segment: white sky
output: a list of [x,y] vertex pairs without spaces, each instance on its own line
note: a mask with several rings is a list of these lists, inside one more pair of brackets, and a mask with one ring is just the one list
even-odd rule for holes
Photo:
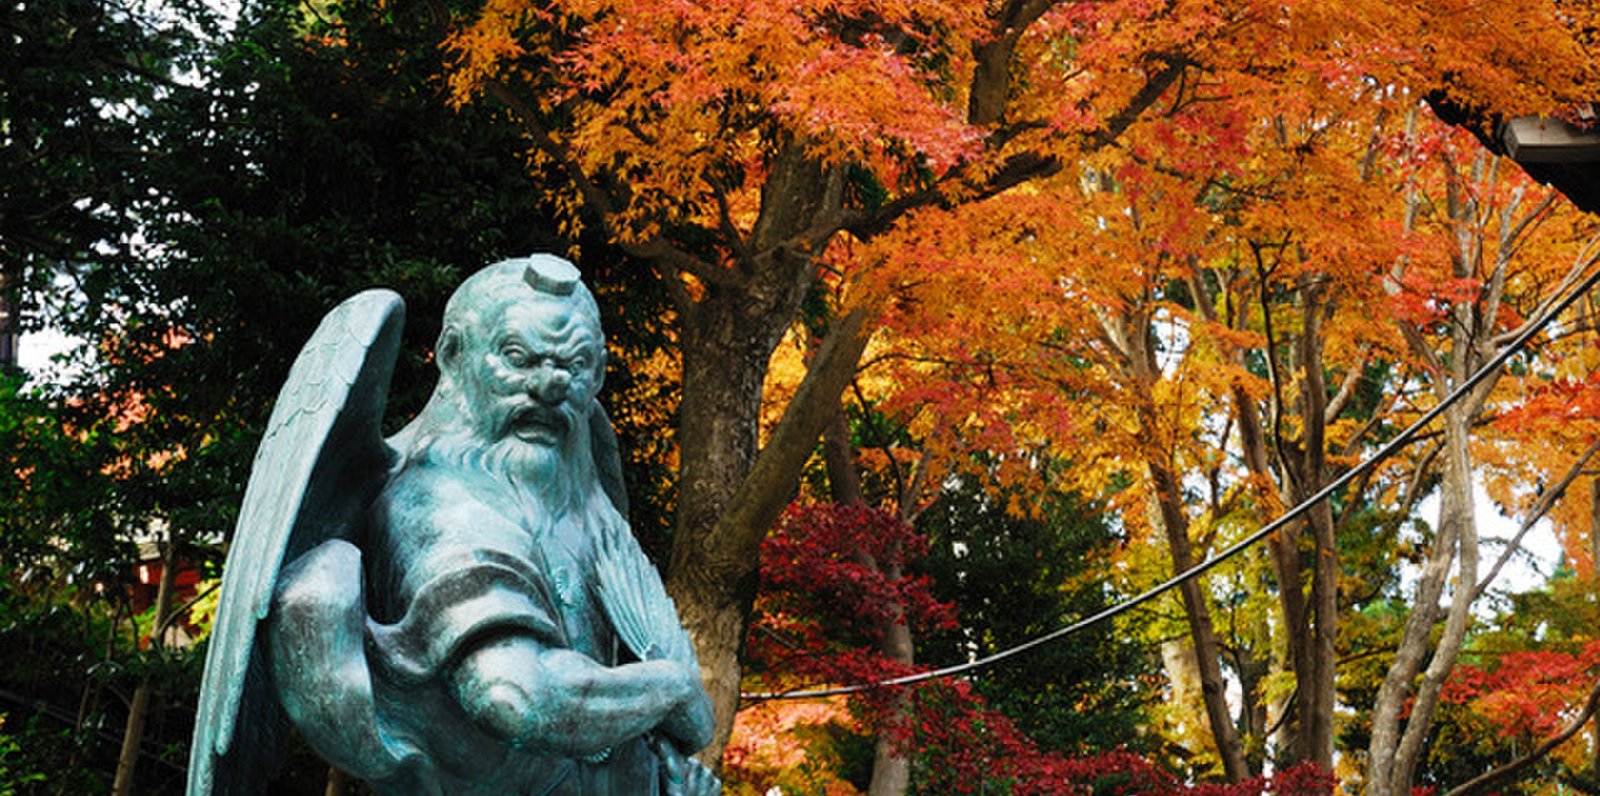
[[[1525,536],[1521,545],[1524,554],[1510,560],[1490,588],[1489,592],[1521,592],[1540,587],[1561,561],[1562,550],[1549,520],[1540,520]],[[1508,541],[1514,536],[1521,520],[1502,515],[1481,484],[1475,484],[1475,512],[1481,541],[1479,578],[1484,577],[1504,550],[1504,544],[1495,544],[1493,540]],[[1419,502],[1415,515],[1433,526],[1438,525],[1439,499],[1436,493]]]
[[39,332],[25,333],[19,336],[17,355],[17,364],[33,376],[39,378],[45,378],[54,368],[51,358],[71,349],[77,341],[57,331],[48,329]]

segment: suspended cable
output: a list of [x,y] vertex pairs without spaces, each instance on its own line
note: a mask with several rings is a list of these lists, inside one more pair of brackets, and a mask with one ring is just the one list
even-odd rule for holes
[[[751,701],[763,701],[814,698],[851,694],[877,688],[905,686],[954,676],[987,667],[1126,613],[1189,580],[1196,578],[1235,556],[1302,516],[1318,503],[1326,499],[1409,444],[1417,434],[1524,348],[1547,325],[1600,282],[1599,269],[1550,308],[1537,321],[1530,324],[1487,363],[1472,374],[1434,407],[1367,458],[1276,519],[1215,555],[1124,602],[1111,606],[1083,619],[1028,641],[974,660],[929,671],[872,682],[825,688],[779,692],[742,693],[740,698]],[[1599,255],[1584,265],[1592,266]]]

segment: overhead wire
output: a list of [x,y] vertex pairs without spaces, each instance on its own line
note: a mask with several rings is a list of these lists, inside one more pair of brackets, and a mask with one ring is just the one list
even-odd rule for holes
[[[1546,311],[1537,321],[1529,324],[1488,362],[1469,376],[1440,402],[1361,462],[1274,520],[1208,559],[1127,600],[1036,638],[970,661],[923,672],[871,682],[821,688],[774,692],[741,692],[741,700],[754,702],[818,698],[852,694],[874,689],[906,686],[955,676],[991,666],[1129,612],[1189,580],[1194,579],[1232,558],[1299,518],[1312,508],[1393,455],[1409,443],[1423,429],[1522,350],[1559,315],[1600,283],[1600,270],[1596,270]],[[1584,265],[1592,268],[1599,254]]]

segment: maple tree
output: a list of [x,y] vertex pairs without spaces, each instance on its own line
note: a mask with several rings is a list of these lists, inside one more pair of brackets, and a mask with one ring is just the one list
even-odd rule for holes
[[[1462,662],[1452,673],[1441,693],[1441,742],[1434,745],[1423,782],[1460,794],[1495,786],[1521,791],[1513,783],[1527,779],[1526,791],[1540,790],[1539,782],[1563,782],[1581,791],[1595,774],[1594,713],[1600,691],[1596,678],[1600,668],[1593,626],[1595,614],[1594,579],[1564,567],[1539,588],[1510,596],[1487,626],[1475,632],[1463,649]],[[1463,769],[1452,778],[1439,777],[1438,768]]]
[[[748,654],[757,682],[770,690],[781,690],[789,682],[871,682],[890,675],[916,673],[911,646],[912,633],[953,624],[952,607],[933,598],[928,577],[911,573],[909,566],[927,552],[927,539],[902,518],[860,503],[795,505],[785,513],[778,528],[763,544],[762,594]],[[888,690],[868,694],[860,704],[863,722],[875,738],[868,793],[903,792],[911,776],[907,751],[892,731],[908,720],[899,693]]]
[[[922,243],[927,258],[1006,265],[1004,279],[983,282],[993,295],[1016,296],[1026,316],[963,313],[933,298],[957,280],[982,280],[984,271],[934,277],[894,328],[920,348],[901,376],[907,406],[928,414],[928,426],[1005,450],[1026,450],[1040,438],[1091,462],[1085,484],[1120,470],[1136,481],[1118,500],[1126,521],[1162,532],[1175,570],[1183,570],[1253,512],[1256,525],[1315,492],[1412,410],[1417,383],[1439,401],[1512,335],[1516,327],[1593,265],[1580,251],[1588,222],[1484,158],[1468,183],[1451,159],[1471,156],[1476,146],[1434,124],[1418,139],[1414,107],[1373,95],[1327,117],[1323,109],[1298,122],[1285,113],[1235,139],[1251,156],[1204,160],[1170,137],[1102,167],[1093,178],[1057,188],[1091,201],[1091,214],[1050,216],[1053,196],[1004,197],[1011,222],[998,242],[983,230]],[[1362,501],[1413,503],[1442,463],[1430,456],[1414,461],[1410,487],[1390,471],[1362,480],[1339,514],[1326,503],[1309,516],[1309,552],[1293,527],[1274,540],[1271,562],[1293,657],[1281,663],[1294,678],[1297,701],[1268,708],[1293,711],[1295,737],[1277,743],[1280,755],[1328,762],[1333,754],[1334,666],[1341,613],[1338,529],[1360,519]],[[1189,582],[1183,597],[1216,755],[1235,780],[1250,766],[1225,697],[1213,592]],[[1405,738],[1373,737],[1371,760],[1400,761],[1383,774],[1373,767],[1367,785],[1410,781],[1431,713],[1429,694],[1449,667],[1479,587],[1459,590],[1444,642],[1434,648],[1421,706],[1410,714]],[[1493,384],[1458,407],[1449,422],[1458,459],[1440,527],[1451,527],[1428,550],[1437,562],[1423,583],[1432,590],[1455,559],[1462,511],[1471,501],[1465,434],[1484,410]],[[1423,231],[1392,199],[1424,171],[1438,188],[1436,227]],[[1409,683],[1418,647],[1407,644],[1389,673],[1393,683]],[[1434,628],[1436,591],[1423,591],[1412,627]],[[1234,648],[1233,671],[1253,699],[1250,666]],[[1181,483],[1209,483],[1210,496],[1197,501]],[[1498,321],[1502,301],[1522,308],[1512,321]],[[1261,727],[1252,710],[1240,709],[1239,725]],[[1076,300],[1063,306],[1046,298],[1053,288]],[[1404,280],[1435,272],[1410,289]]]
[[[789,684],[870,682],[892,674],[911,674],[923,669],[880,650],[881,637],[897,623],[916,629],[917,635],[954,630],[954,604],[936,601],[928,575],[885,577],[885,569],[908,568],[927,552],[927,537],[890,514],[858,504],[795,504],[763,546],[763,588],[750,644],[750,682],[756,687],[781,693]],[[849,713],[820,706],[775,713],[758,704],[740,715],[752,717],[731,752],[727,774],[735,792],[765,792],[774,784],[823,788],[830,793],[857,793],[838,779],[812,774],[801,779],[779,770],[750,747],[757,725],[791,722],[804,715],[812,726],[843,726],[847,734],[864,733],[890,745],[908,764],[907,785],[916,793],[978,793],[997,787],[1013,787],[1016,793],[1061,793],[1127,777],[1139,783],[1140,792],[1170,792],[1178,780],[1120,746],[1129,739],[1118,736],[1107,744],[1114,752],[1073,745],[1074,758],[1039,744],[1018,728],[1018,721],[1037,722],[1038,716],[1012,718],[994,709],[966,683],[934,683],[906,688],[869,689],[851,696]],[[800,731],[790,725],[785,735],[763,735],[768,744],[793,744]],[[991,516],[988,527],[1004,522],[1004,512],[990,504],[974,510]],[[790,768],[813,769],[815,748],[804,759],[786,756]],[[880,755],[869,782],[862,781],[866,793],[880,786]],[[1099,585],[1085,581],[1078,590],[1081,594],[1101,594]],[[1054,683],[1068,675],[1058,670],[1037,680]],[[993,622],[969,628],[985,636]],[[959,500],[972,501],[980,495],[969,489]],[[1010,600],[1010,611],[1022,611],[1022,603]],[[1103,675],[1106,661],[1089,665]],[[1005,594],[1010,583],[990,584]]]
[[[135,80],[171,52],[79,59],[85,81],[39,82],[40,71],[14,71],[3,103],[8,195],[48,198],[0,218],[4,284],[45,292],[55,263],[76,263],[95,304],[76,318],[132,347],[159,345],[179,318],[192,344],[140,367],[95,374],[152,405],[149,425],[103,438],[139,489],[108,494],[128,516],[182,505],[185,528],[226,518],[240,460],[287,354],[249,331],[307,328],[322,308],[370,277],[400,286],[422,304],[442,299],[456,267],[534,248],[571,247],[638,343],[639,381],[624,386],[626,428],[656,428],[676,411],[680,426],[632,464],[637,485],[680,490],[633,517],[649,543],[669,544],[669,583],[698,641],[724,733],[731,725],[762,545],[822,437],[837,501],[849,505],[852,462],[873,502],[908,520],[932,489],[964,470],[1000,483],[997,500],[1024,516],[1041,461],[1053,461],[1050,489],[1093,496],[1128,540],[1106,575],[1121,593],[1152,584],[1244,535],[1318,489],[1439,397],[1587,264],[1580,250],[1588,222],[1427,116],[1422,101],[1488,118],[1564,111],[1591,99],[1593,10],[1587,3],[1356,2],[744,0],[439,0],[427,8],[323,5],[320,24],[278,7],[277,34],[225,51],[214,92]],[[1470,606],[1490,580],[1476,558],[1468,472],[1486,464],[1491,494],[1523,519],[1551,515],[1580,569],[1595,559],[1592,345],[1572,322],[1456,410],[1438,432],[1247,555],[1184,586],[1142,632],[1168,642],[1171,703],[1158,728],[1191,757],[1193,775],[1245,782],[1266,767],[1335,756],[1340,656],[1383,658],[1372,678],[1368,772],[1341,772],[1378,794],[1411,786],[1457,649],[1473,639]],[[909,595],[892,591],[854,641],[876,649],[848,677],[874,680],[913,661]],[[840,396],[853,383],[915,444],[864,446],[840,434]],[[862,581],[899,583],[904,551],[842,539]],[[762,409],[774,350],[787,333],[802,339],[795,378]],[[50,87],[87,86],[173,113],[98,116],[82,94]],[[1442,494],[1440,521],[1423,533],[1400,523],[1431,490]],[[6,544],[52,553],[46,517]],[[144,453],[177,441],[190,458],[155,467]],[[444,85],[460,114],[435,114],[442,41]],[[1395,572],[1409,556],[1423,571],[1404,595]],[[69,470],[39,449],[38,484]],[[1396,540],[1394,551],[1363,548],[1374,528]],[[59,42],[41,40],[52,69],[67,70]],[[106,208],[140,210],[143,237],[118,232],[135,221]],[[51,231],[39,207],[72,208]],[[419,351],[435,312],[417,308]],[[29,520],[43,495],[14,494]],[[112,539],[85,533],[84,558]],[[926,699],[979,711],[946,691]],[[73,160],[78,142],[109,158]],[[401,364],[420,383],[422,357]]]
[[[1016,236],[1017,219],[992,216],[985,200],[1050,177],[1076,181],[1084,164],[1113,151],[1187,141],[1189,158],[1232,160],[1262,108],[1315,108],[1334,115],[1397,85],[1442,92],[1460,105],[1517,113],[1547,111],[1581,98],[1588,65],[1574,32],[1587,23],[1579,10],[1553,4],[1497,10],[1466,2],[1402,4],[939,2],[632,3],[601,0],[541,3],[495,0],[462,10],[439,1],[436,13],[452,27],[449,80],[457,103],[496,100],[512,110],[524,126],[537,161],[560,171],[571,222],[596,224],[620,247],[648,262],[675,299],[684,370],[679,509],[668,580],[700,649],[723,734],[729,728],[738,678],[737,647],[753,595],[754,554],[851,376],[883,299],[950,266],[928,258],[927,244],[974,227]],[[760,386],[772,350],[823,275],[840,277],[835,318],[786,414],[763,448],[754,434]],[[1329,569],[1313,599],[1323,612],[1317,643],[1325,659],[1331,634]],[[1329,754],[1327,721],[1312,720],[1316,758]],[[1202,596],[1186,588],[1197,636],[1205,636]],[[1036,207],[1048,219],[1084,206],[1071,201]],[[1331,675],[1322,672],[1316,704],[1329,705]],[[1319,545],[1327,546],[1327,523],[1315,519]],[[1013,256],[971,267],[1000,270]],[[1185,532],[1168,521],[1172,542]],[[1234,777],[1244,772],[1229,752]]]

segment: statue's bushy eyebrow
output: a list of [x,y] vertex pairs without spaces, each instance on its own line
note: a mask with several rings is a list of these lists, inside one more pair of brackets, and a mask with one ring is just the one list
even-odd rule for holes
[[497,349],[512,341],[531,350],[550,354],[565,358],[570,358],[582,352],[585,347],[598,351],[602,349],[602,342],[591,326],[578,318],[557,331],[546,328],[538,328],[540,339],[531,339],[521,330],[509,324],[491,339],[493,346]]

